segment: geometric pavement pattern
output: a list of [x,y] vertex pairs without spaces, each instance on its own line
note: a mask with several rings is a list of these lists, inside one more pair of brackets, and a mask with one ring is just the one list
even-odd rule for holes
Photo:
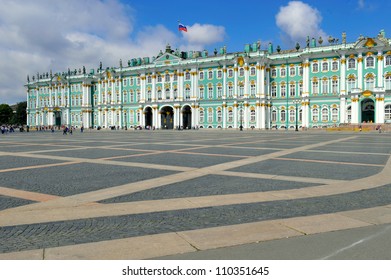
[[323,131],[298,132],[286,131],[162,131],[95,131],[65,135],[60,132],[37,132],[8,134],[0,136],[0,259],[143,259],[323,232],[381,224],[391,223],[391,135],[374,133],[331,133]]

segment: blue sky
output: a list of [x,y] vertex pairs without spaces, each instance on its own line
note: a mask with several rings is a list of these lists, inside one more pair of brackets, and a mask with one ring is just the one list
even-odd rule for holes
[[[391,24],[389,13],[391,1],[377,0],[281,1],[209,1],[203,0],[191,1],[99,0],[0,0],[0,10],[5,12],[0,19],[0,103],[12,104],[26,99],[26,92],[23,86],[26,82],[27,75],[31,77],[37,73],[58,72],[85,67],[89,69],[97,68],[101,60],[104,66],[118,66],[120,58],[124,61],[135,57],[154,56],[169,42],[173,48],[184,50],[211,50],[226,45],[228,52],[242,51],[245,44],[261,40],[263,49],[269,41],[285,49],[294,47],[297,40],[303,46],[306,36],[315,37],[323,36],[325,41],[329,35],[340,39],[343,31],[347,33],[347,42],[354,42],[360,34],[375,37],[382,28],[386,31],[386,36],[391,38]],[[188,27],[188,33],[178,32],[178,19]]]

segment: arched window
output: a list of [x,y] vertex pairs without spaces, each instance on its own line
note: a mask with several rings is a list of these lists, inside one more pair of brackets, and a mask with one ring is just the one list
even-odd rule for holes
[[277,93],[277,89],[276,85],[272,85],[271,88],[271,95],[272,97],[276,97]]
[[332,64],[332,71],[337,71],[338,69],[338,62],[337,61],[333,61]]
[[323,108],[322,111],[322,120],[323,122],[327,122],[329,119],[328,110],[327,108]]
[[204,87],[200,87],[199,90],[199,99],[204,99]]
[[239,97],[242,98],[244,97],[244,85],[240,85],[239,88]]
[[290,97],[295,97],[296,93],[296,86],[293,82],[292,84],[291,82],[289,92]]
[[[152,83],[152,78],[149,74],[149,76],[147,76],[147,83]],[[126,80],[125,79],[125,81],[126,81]]]
[[337,122],[338,120],[338,110],[337,108],[333,108],[332,111],[332,120],[333,122]]
[[240,68],[239,71],[239,76],[244,76],[244,68]]
[[313,122],[317,122],[319,119],[319,110],[317,108],[313,108],[312,111],[312,118]]
[[369,90],[373,91],[374,87],[374,77],[372,76],[367,76],[366,80],[365,81],[366,89]]
[[157,77],[157,82],[162,82],[162,78],[160,74],[158,74]]
[[295,120],[295,110],[291,109],[290,111],[289,109],[289,120],[290,122],[294,122]]
[[329,82],[328,79],[323,79],[322,82],[322,93],[324,94],[328,94],[328,86]]
[[167,88],[165,90],[165,99],[170,99],[170,90],[171,89]]
[[199,115],[199,121],[200,123],[204,123],[204,110],[200,110]]
[[160,89],[157,91],[158,99],[158,100],[162,100],[162,91]]
[[208,110],[208,123],[212,123],[213,121],[213,110],[214,109],[210,108]]
[[333,79],[332,82],[332,92],[333,94],[337,94],[338,92],[338,86],[339,84],[337,79]]
[[208,97],[209,99],[213,99],[213,87],[214,86],[210,85],[208,87]]
[[228,122],[231,123],[233,122],[233,111],[230,107],[228,110]]
[[186,72],[185,75],[185,80],[190,80],[190,72]]
[[374,67],[374,57],[370,56],[371,57],[367,57],[366,60],[366,67]]
[[178,91],[176,87],[174,90],[174,99],[177,99],[178,97]]
[[390,66],[391,64],[391,55],[387,55],[385,61],[385,66]]
[[356,81],[355,77],[349,77],[347,82],[348,88],[348,92],[351,92],[353,88],[356,88]]
[[348,61],[348,69],[352,69],[356,68],[356,62],[354,58],[350,58]]
[[152,100],[152,94],[151,90],[148,90],[147,93],[147,100],[150,101]]
[[201,71],[199,74],[199,79],[202,80],[204,79],[204,72]]
[[271,117],[271,121],[273,122],[276,122],[277,118],[277,112],[274,108],[272,111]]
[[222,113],[221,109],[218,109],[217,112],[217,122],[220,123],[222,122]]
[[385,78],[385,88],[386,90],[390,90],[391,88],[391,75],[387,75]]
[[228,87],[228,97],[231,98],[233,97],[233,87],[234,86],[230,85]]
[[231,78],[233,77],[233,71],[234,70],[230,69],[228,71],[228,77]]
[[222,98],[223,93],[223,89],[221,85],[218,85],[217,90],[217,96],[218,98]]
[[280,70],[280,75],[281,77],[285,77],[286,75],[286,68],[284,67],[283,66]]
[[256,70],[255,67],[251,67],[250,70],[250,75],[253,76],[256,74]]
[[290,67],[290,76],[295,76],[296,75],[296,71],[295,67],[291,66],[293,67]]
[[391,104],[390,106],[389,104],[385,106],[385,120],[391,120]]
[[323,62],[322,65],[322,71],[328,71],[328,62]]
[[255,122],[256,120],[256,113],[254,109],[255,108],[251,108],[250,115],[250,122]]
[[316,79],[315,81],[312,81],[312,93],[315,95],[319,93],[319,83]]
[[185,100],[189,100],[190,98],[190,88],[186,88],[185,91]]
[[280,93],[281,97],[285,97],[286,95],[286,85],[284,84],[283,83],[280,87]]
[[286,111],[285,110],[281,110],[280,115],[280,120],[281,122],[285,122],[286,120]]
[[208,73],[208,79],[213,79],[213,73],[214,72],[210,71]]
[[271,72],[271,76],[274,77],[278,76],[277,75],[276,69],[274,68],[272,68]]
[[318,63],[313,63],[312,68],[312,72],[318,72],[319,71],[319,67]]
[[217,78],[220,79],[222,78],[222,71],[220,70],[218,70],[217,74]]
[[251,84],[250,87],[250,95],[251,97],[255,97],[256,93],[256,85],[255,84]]

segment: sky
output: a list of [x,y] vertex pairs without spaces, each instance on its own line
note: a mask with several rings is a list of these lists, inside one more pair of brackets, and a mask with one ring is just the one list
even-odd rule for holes
[[[384,28],[387,37],[391,37],[391,23],[389,16],[391,1],[383,0],[372,0],[284,1],[280,0],[266,1],[222,1],[199,0],[195,1],[119,0],[0,0],[0,9],[2,13],[0,20],[0,103],[14,104],[26,100],[26,90],[27,74],[31,78],[38,73],[45,73],[51,70],[55,73],[84,67],[88,70],[98,68],[101,61],[104,67],[118,67],[120,58],[125,64],[131,58],[156,56],[169,43],[173,49],[188,50],[207,50],[211,53],[216,48],[226,46],[229,53],[243,51],[245,44],[261,41],[261,49],[266,49],[267,43],[272,42],[274,46],[280,45],[282,49],[293,49],[297,41],[303,46],[307,36],[318,38],[321,35],[326,43],[328,36],[341,39],[342,32],[346,32],[348,42],[355,42],[360,35],[374,37]],[[188,32],[178,32],[178,21],[187,26]]]

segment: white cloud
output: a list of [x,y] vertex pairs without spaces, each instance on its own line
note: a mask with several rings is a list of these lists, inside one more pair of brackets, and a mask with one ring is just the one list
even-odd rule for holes
[[205,46],[215,43],[224,41],[226,34],[224,26],[217,26],[209,24],[204,24],[196,23],[190,26],[187,26],[187,32],[183,32],[183,37],[187,42],[187,46],[183,46],[185,49],[200,50]]
[[189,28],[188,37],[182,37],[176,31],[171,31],[162,25],[146,26],[135,32],[134,23],[137,13],[133,8],[117,0],[72,0],[62,1],[40,0],[0,0],[0,10],[5,11],[0,18],[0,103],[14,103],[26,100],[26,92],[24,86],[27,74],[31,77],[37,73],[45,73],[51,70],[56,73],[85,66],[87,70],[99,67],[99,62],[103,61],[103,66],[118,66],[120,58],[126,66],[127,60],[135,57],[154,56],[169,43],[173,46],[181,44],[186,48],[196,45],[202,50],[206,45],[221,41],[225,32],[223,27],[197,24]]
[[307,4],[300,1],[290,1],[287,6],[280,7],[279,13],[276,16],[276,23],[278,27],[282,30],[290,43],[301,42],[305,41],[308,36],[316,38],[320,36],[325,40],[327,36],[325,32],[320,28],[320,24],[322,20],[322,17],[319,11]]

